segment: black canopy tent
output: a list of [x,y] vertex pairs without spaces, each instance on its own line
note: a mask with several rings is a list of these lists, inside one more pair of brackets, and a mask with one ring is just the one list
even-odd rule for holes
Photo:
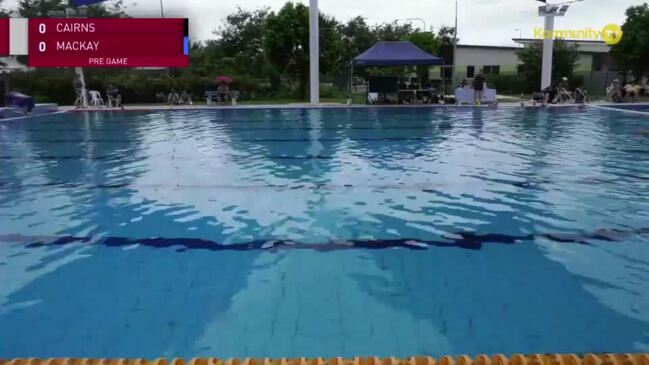
[[402,66],[423,66],[440,65],[444,63],[443,58],[432,55],[424,51],[409,41],[380,41],[370,48],[352,60],[351,65],[349,88],[349,96],[351,101],[352,83],[353,81],[354,67],[379,67]]

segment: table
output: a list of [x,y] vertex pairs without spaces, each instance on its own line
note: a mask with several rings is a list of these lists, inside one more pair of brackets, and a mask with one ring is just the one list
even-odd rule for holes
[[[474,89],[470,88],[459,88],[455,90],[455,94],[456,104],[473,104],[475,96]],[[492,89],[486,88],[483,92],[481,99],[481,103],[496,103],[496,90]]]

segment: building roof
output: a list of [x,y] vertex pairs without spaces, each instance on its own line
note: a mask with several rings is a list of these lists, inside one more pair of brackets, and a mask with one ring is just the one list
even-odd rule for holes
[[466,48],[487,49],[492,49],[513,50],[519,50],[520,48],[521,47],[513,46],[504,46],[484,45],[476,45],[458,44],[457,47],[460,48]]
[[[581,52],[598,53],[609,53],[611,47],[602,41],[592,40],[568,40],[562,40],[568,44],[574,44],[578,45]],[[533,44],[542,43],[544,39],[534,38],[513,38],[512,40],[517,43],[525,45],[529,44]]]

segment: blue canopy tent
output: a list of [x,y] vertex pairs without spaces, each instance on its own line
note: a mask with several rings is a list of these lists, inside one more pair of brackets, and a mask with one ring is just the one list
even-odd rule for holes
[[423,66],[440,65],[444,63],[444,59],[430,54],[424,51],[409,41],[381,41],[353,59],[351,63],[351,67],[349,89],[349,96],[351,101],[351,93],[354,67],[379,67],[402,66]]
[[353,66],[371,67],[380,66],[388,66],[431,65],[440,65],[444,62],[443,58],[437,57],[424,51],[409,41],[381,41],[376,44],[352,60]]

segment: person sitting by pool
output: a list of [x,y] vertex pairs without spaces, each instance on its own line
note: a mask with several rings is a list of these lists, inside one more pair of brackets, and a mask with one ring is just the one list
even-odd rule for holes
[[562,77],[561,81],[558,83],[557,87],[560,91],[560,89],[565,89],[565,90],[569,89],[568,77]]
[[122,97],[120,93],[118,88],[112,84],[109,84],[107,88],[106,89],[106,93],[108,101],[108,106],[111,107],[122,107],[123,109],[122,101]]
[[[544,101],[544,96],[543,92],[534,92],[532,95],[531,103],[532,101],[532,106],[536,106],[538,101],[538,103],[543,103]],[[526,106],[525,102],[521,102],[521,106],[524,107]]]
[[[537,103],[539,103],[543,106],[554,102],[556,95],[556,87],[552,86],[549,86],[544,89],[538,92],[533,92],[531,101],[533,106],[537,106]],[[526,106],[523,101],[520,106]]]
[[621,85],[618,79],[614,79],[611,84],[606,90],[607,96],[609,96],[613,102],[620,103],[623,101]]
[[563,77],[556,87],[556,93],[554,102],[557,103],[564,103],[571,102],[574,100],[573,99],[572,95],[568,89],[569,89],[568,79],[567,77]]
[[479,75],[476,75],[473,81],[474,97],[474,101],[476,105],[480,105],[485,87],[486,87],[485,79],[483,75],[481,74],[477,74]]
[[193,104],[191,97],[187,91],[188,90],[183,90],[183,91],[180,96],[180,101],[182,104],[191,105]]
[[227,83],[223,82],[219,82],[219,84],[217,88],[217,93],[218,101],[223,104],[225,104],[229,99],[229,86]]
[[637,84],[636,80],[631,80],[630,83],[629,83],[624,86],[624,90],[626,94],[626,101],[631,103],[636,102],[638,101],[641,90],[641,86]]
[[180,100],[180,98],[177,92],[173,89],[172,89],[167,98],[167,103],[170,105],[175,105],[179,104]]
[[545,105],[555,103],[558,94],[556,86],[548,86],[542,91],[543,97],[542,101],[542,105],[545,106]]

